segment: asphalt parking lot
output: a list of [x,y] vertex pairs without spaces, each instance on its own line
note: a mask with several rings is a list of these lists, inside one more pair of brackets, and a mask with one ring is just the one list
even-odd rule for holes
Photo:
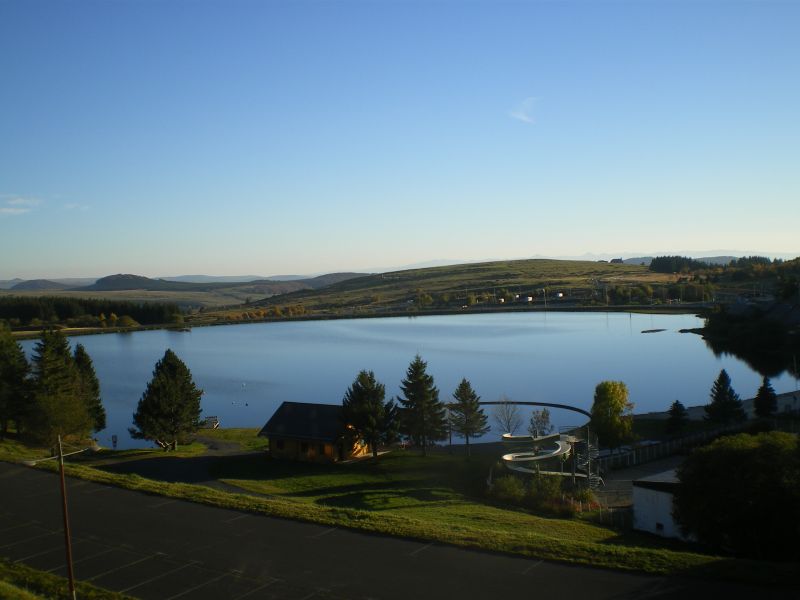
[[[76,578],[147,600],[274,598],[286,599],[339,598],[383,599],[501,598],[516,595],[547,597],[630,598],[687,598],[723,594],[733,599],[740,591],[759,598],[778,597],[778,590],[749,590],[728,584],[658,577],[559,564],[376,535],[249,514],[139,493],[79,480],[67,480]],[[7,463],[0,463],[0,556],[65,576],[63,538],[57,475]]]

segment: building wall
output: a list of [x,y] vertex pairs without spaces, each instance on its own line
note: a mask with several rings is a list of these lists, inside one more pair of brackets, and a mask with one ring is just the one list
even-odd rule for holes
[[334,462],[339,459],[337,447],[329,442],[308,440],[298,440],[290,438],[276,438],[270,437],[269,442],[270,455],[277,458],[283,458],[297,460],[303,460],[315,462]]
[[673,500],[673,495],[668,492],[644,488],[633,485],[633,525],[634,529],[651,533],[667,538],[690,539],[683,536],[678,525],[674,521],[672,516]]

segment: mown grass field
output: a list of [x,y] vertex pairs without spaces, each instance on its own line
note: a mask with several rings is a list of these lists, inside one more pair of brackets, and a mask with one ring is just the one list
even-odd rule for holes
[[[192,484],[148,479],[134,473],[120,474],[105,469],[114,458],[107,453],[66,465],[71,476],[139,491],[266,515],[385,534],[551,560],[657,574],[676,574],[727,579],[763,584],[787,584],[793,581],[796,566],[709,556],[688,545],[615,529],[595,522],[591,513],[568,519],[542,516],[517,508],[496,505],[486,500],[483,494],[488,469],[497,458],[489,456],[467,458],[439,452],[425,458],[411,451],[399,451],[371,460],[344,465],[322,465],[271,460],[262,453],[217,457],[210,468],[215,479],[243,491],[239,493]],[[248,446],[257,429],[232,431],[216,430],[215,436]],[[184,456],[159,452],[149,453],[153,460],[184,461],[201,460],[204,455],[189,447]],[[18,461],[24,454],[18,443],[0,441],[0,459]],[[119,461],[142,457],[143,451],[121,451]],[[56,469],[51,460],[40,468]]]

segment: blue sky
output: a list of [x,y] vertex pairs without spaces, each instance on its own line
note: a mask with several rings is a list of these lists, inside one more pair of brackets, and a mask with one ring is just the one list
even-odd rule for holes
[[147,275],[308,273],[396,266],[435,259],[471,259],[720,249],[797,255],[800,218],[800,3],[712,1],[658,2],[339,2],[147,1],[49,2],[0,0],[0,277],[100,276],[121,271]]

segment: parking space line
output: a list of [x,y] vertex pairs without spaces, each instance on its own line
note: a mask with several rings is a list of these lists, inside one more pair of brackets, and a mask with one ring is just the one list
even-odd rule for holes
[[431,542],[413,551],[408,555],[410,556],[414,556],[419,553],[429,548],[434,545],[433,542]]
[[233,518],[221,521],[224,523],[230,523],[252,516],[248,514],[243,514]]
[[[115,550],[114,548],[110,548],[99,552],[82,558],[78,560],[73,560],[73,565],[76,565],[94,558],[100,556],[107,554]],[[59,565],[48,570],[45,572],[52,572],[64,567],[64,565]]]
[[23,523],[19,524],[0,530],[0,534],[2,534],[12,530],[27,526],[36,523],[32,521],[28,521]]
[[184,596],[201,588],[209,584],[219,580],[232,574],[228,572],[226,572],[201,584],[188,589],[181,592],[166,599],[167,600],[173,600],[180,597]]
[[521,574],[522,575],[526,575],[532,570],[540,565],[544,561],[540,560],[528,566]]
[[96,488],[97,489],[89,490],[85,491],[84,493],[88,494],[92,494],[104,491],[107,491],[115,489],[114,487],[110,486],[101,485]]
[[[43,551],[18,559],[14,560],[15,563],[19,563],[41,556],[48,554],[52,552],[59,551],[63,552],[64,548],[63,543],[62,545]],[[71,545],[74,547],[83,542],[81,540],[74,540]]]
[[337,529],[338,528],[334,527],[325,530],[317,534],[311,535],[312,536],[307,536],[308,539],[313,539],[320,538],[333,532],[337,530]]
[[161,574],[153,577],[149,579],[138,583],[125,589],[118,591],[124,594],[136,588],[147,584],[162,578],[186,568],[199,564],[199,561],[192,561]]
[[258,592],[280,581],[279,579],[273,579],[273,580],[260,586],[248,591],[241,595],[231,600],[240,600]]
[[163,553],[156,553],[156,554],[139,559],[118,567],[109,570],[86,579],[85,581],[92,581],[105,576],[106,575],[113,573],[146,561],[159,556],[164,556]]
[[10,548],[18,544],[24,543],[49,536],[55,535],[56,532],[52,531],[47,531],[49,532],[45,533],[25,539],[21,540],[8,544],[0,546],[0,549]]
[[171,499],[166,501],[160,502],[156,504],[150,505],[148,505],[148,508],[158,508],[174,503],[179,502],[175,499]]
[[48,486],[48,489],[39,491],[21,496],[18,497],[21,499],[28,499],[38,497],[44,495],[51,495],[57,493]]

